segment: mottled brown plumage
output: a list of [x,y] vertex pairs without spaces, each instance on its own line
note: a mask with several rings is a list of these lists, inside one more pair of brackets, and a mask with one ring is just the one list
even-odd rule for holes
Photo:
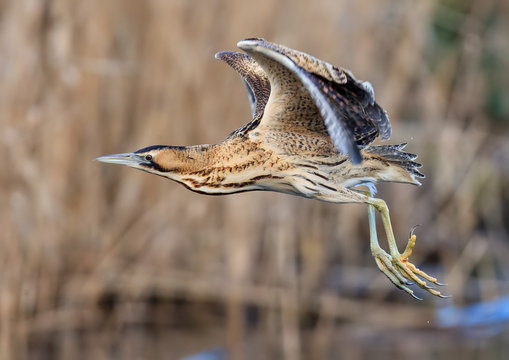
[[267,76],[261,67],[257,64],[255,60],[248,55],[243,53],[228,51],[220,52],[215,55],[216,58],[224,61],[240,74],[247,88],[253,114],[253,120],[260,120],[263,115],[265,107],[270,95],[270,83]]
[[[231,134],[220,144],[179,147],[173,146],[151,146],[132,153],[109,155],[97,158],[101,161],[122,164],[175,180],[193,191],[208,194],[227,194],[245,191],[260,190],[276,191],[336,203],[366,203],[368,207],[371,249],[380,270],[398,287],[415,296],[408,286],[413,282],[434,295],[441,296],[439,292],[429,287],[421,277],[438,285],[436,280],[416,268],[407,261],[416,238],[413,234],[404,253],[399,254],[394,237],[387,207],[383,200],[372,197],[372,193],[355,189],[356,185],[366,184],[372,189],[377,182],[398,182],[420,185],[416,178],[422,177],[415,155],[402,151],[405,145],[369,145],[378,136],[388,140],[391,132],[389,120],[384,110],[375,102],[373,89],[369,83],[357,81],[351,73],[308,55],[261,39],[246,39],[237,44],[244,52],[219,52],[215,57],[224,61],[239,73],[248,90],[252,111],[252,120]],[[390,255],[379,246],[374,219],[374,208],[380,212],[389,243]]]

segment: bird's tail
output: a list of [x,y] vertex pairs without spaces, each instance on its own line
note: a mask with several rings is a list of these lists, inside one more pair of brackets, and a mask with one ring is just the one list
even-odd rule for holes
[[382,161],[387,162],[389,166],[385,172],[383,171],[379,173],[378,181],[392,181],[416,184],[417,186],[422,184],[416,179],[426,177],[418,170],[422,165],[414,161],[417,157],[417,155],[402,151],[407,144],[407,143],[397,145],[373,145],[365,147],[362,151],[366,154],[372,154],[380,157]]

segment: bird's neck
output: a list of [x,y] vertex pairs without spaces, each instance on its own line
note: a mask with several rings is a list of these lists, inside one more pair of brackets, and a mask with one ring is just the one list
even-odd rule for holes
[[231,138],[222,143],[213,145],[202,145],[182,147],[169,147],[160,154],[165,172],[158,174],[179,182],[191,190],[207,194],[227,194],[236,192],[262,189],[259,181],[271,176],[257,171],[257,166],[265,162],[268,152],[262,152],[256,151],[256,145],[248,141],[241,141]]
[[217,145],[213,145],[205,144],[206,145],[186,146],[168,146],[157,156],[158,171],[166,174],[160,174],[166,176],[175,180],[179,180],[180,176],[184,176],[190,174],[201,171],[204,169],[209,168],[216,162]]

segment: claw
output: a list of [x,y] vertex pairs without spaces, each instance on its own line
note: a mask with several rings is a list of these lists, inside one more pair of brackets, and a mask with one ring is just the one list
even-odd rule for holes
[[413,226],[410,231],[410,238],[414,236],[414,231],[419,227],[423,225],[421,224],[417,224]]
[[439,294],[438,297],[446,299],[448,298],[452,298],[452,295],[447,295]]
[[410,295],[417,300],[422,301],[423,299],[419,297],[412,293]]
[[414,298],[422,301],[423,299],[415,295],[414,291],[408,288],[407,286],[395,283],[396,287],[404,291]]

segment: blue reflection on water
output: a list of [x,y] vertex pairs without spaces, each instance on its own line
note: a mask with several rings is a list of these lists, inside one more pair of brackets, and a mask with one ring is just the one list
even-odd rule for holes
[[224,349],[220,348],[215,348],[217,349],[208,350],[192,355],[186,357],[181,359],[182,360],[225,360],[227,359],[226,352]]
[[491,334],[495,334],[501,332],[506,326],[509,321],[509,296],[504,296],[491,300],[460,307],[453,305],[438,309],[436,313],[436,319],[437,325],[445,328],[458,327],[468,330],[474,330],[482,328],[484,332],[488,329]]

